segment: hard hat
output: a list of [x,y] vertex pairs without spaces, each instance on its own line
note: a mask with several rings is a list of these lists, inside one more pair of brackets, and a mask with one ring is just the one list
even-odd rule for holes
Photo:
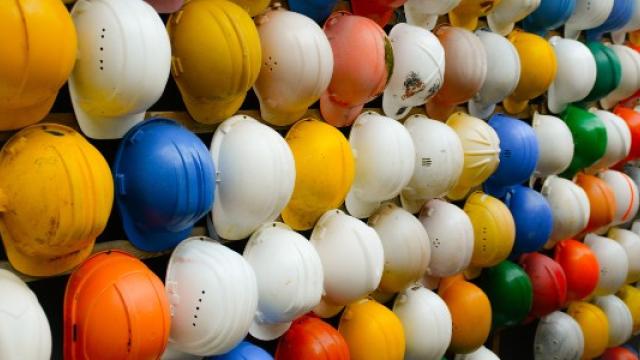
[[[586,43],[586,45],[591,51],[596,63],[596,81],[588,96],[583,99],[583,102],[597,101],[606,96],[617,88],[621,79],[621,66],[619,58],[614,51],[600,42],[596,41],[591,41]],[[616,2],[621,0],[615,0]]]
[[281,135],[269,127],[246,115],[235,115],[219,125],[213,137],[210,150],[213,163],[217,165],[215,200],[211,217],[217,234],[224,239],[235,240],[246,238],[263,223],[275,220],[290,199],[293,192],[296,174],[295,164],[291,150]]
[[169,302],[164,290],[162,282],[144,263],[127,253],[117,250],[110,250],[95,254],[82,263],[71,275],[67,283],[64,299],[63,345],[64,359],[152,359],[159,358],[167,345],[171,323]]
[[531,177],[536,167],[539,155],[539,146],[535,132],[530,125],[518,119],[501,114],[495,114],[489,119],[488,124],[497,132],[500,142],[500,160],[497,168],[484,184],[485,191],[496,195],[500,197],[506,192],[506,188],[510,186],[522,183]]
[[478,19],[481,17],[486,16],[492,12],[495,6],[498,6],[501,2],[501,0],[490,0],[486,1],[478,0],[462,0],[459,4],[449,12],[449,20],[452,25],[457,27],[461,27],[472,31],[476,29],[478,25]]
[[0,231],[8,260],[16,270],[31,276],[51,276],[71,270],[84,260],[91,252],[96,238],[105,229],[113,203],[113,182],[109,166],[101,153],[76,131],[63,125],[43,123],[29,127],[12,136],[5,144],[0,152],[0,207]]
[[557,60],[553,49],[547,40],[537,35],[517,30],[510,33],[508,38],[514,45],[519,55],[521,63],[521,75],[517,86],[513,93],[503,101],[503,105],[506,111],[513,114],[519,113],[525,111],[530,100],[539,96],[546,92],[556,77],[557,67]]
[[[469,101],[468,105],[469,113],[476,117],[484,119],[488,118],[495,110],[495,105],[503,100],[514,91],[519,81],[520,75],[520,58],[513,44],[504,37],[492,32],[481,29],[475,32],[484,47],[487,58],[487,64],[493,64],[487,67],[487,71],[485,79],[481,88]],[[507,4],[508,0],[500,3]]]
[[515,225],[513,217],[506,205],[499,200],[491,196],[481,192],[474,192],[467,199],[464,206],[464,210],[468,216],[472,224],[474,232],[474,248],[471,260],[471,265],[478,267],[490,267],[496,265],[506,258],[511,252],[515,238]]
[[536,111],[533,116],[532,122],[532,126],[536,134],[539,146],[539,156],[534,175],[540,177],[544,177],[561,173],[569,167],[574,154],[574,143],[572,134],[566,123],[559,118],[551,115],[542,115]]
[[401,321],[391,310],[373,300],[367,299],[362,299],[346,307],[340,319],[338,330],[343,336],[348,346],[351,359],[356,360],[374,359],[385,360],[404,360],[405,346],[405,337]]
[[449,351],[462,354],[472,352],[478,349],[487,340],[491,327],[491,322],[492,314],[491,305],[487,296],[479,287],[463,279],[461,274],[455,277],[443,279],[440,283],[440,288],[438,292],[440,296],[446,304],[451,314],[452,322],[452,336]]
[[542,317],[560,309],[565,304],[567,297],[567,280],[563,268],[556,261],[545,255],[535,252],[521,255],[519,262],[522,267],[529,277],[532,287],[533,297],[530,315],[537,317]]
[[[76,118],[84,134],[91,138],[100,139],[110,139],[121,138],[132,127],[143,120],[146,112],[162,95],[169,76],[171,61],[171,44],[161,18],[151,6],[142,0],[103,0],[97,1],[79,0],[75,4],[71,12],[78,34],[78,59],[69,80],[69,90]],[[133,32],[129,29],[140,29]]]
[[270,3],[270,0],[230,0],[240,6],[252,17],[256,16],[260,14],[266,10]]
[[624,347],[613,347],[615,348],[610,348],[606,350],[603,354],[601,358],[603,360],[637,360],[638,356],[632,351]]
[[380,238],[384,251],[384,270],[379,286],[379,290],[385,293],[395,293],[401,291],[421,279],[428,267],[431,253],[431,242],[421,222],[409,212],[391,203],[385,203],[368,219],[368,225],[374,229]]
[[439,91],[444,80],[445,70],[445,51],[438,38],[429,31],[419,27],[398,22],[391,30],[389,35],[392,45],[394,64],[392,74],[383,94],[382,105],[383,110],[386,115],[395,119],[400,119],[405,117],[413,107],[420,106],[424,104]]
[[503,36],[508,35],[514,28],[515,23],[520,21],[537,9],[540,4],[541,0],[522,0],[510,1],[502,1],[495,5],[493,11],[487,15],[487,21],[491,30]]
[[634,110],[629,108],[620,106],[616,106],[613,112],[624,120],[629,128],[631,135],[631,145],[629,153],[625,159],[620,163],[631,161],[640,158],[640,114]]
[[327,359],[338,360],[350,360],[349,349],[344,338],[335,328],[316,317],[308,315],[294,321],[290,328],[280,339],[276,348],[275,357],[276,360],[296,360],[300,359],[317,360],[323,360]]
[[621,28],[612,32],[611,35],[612,41],[616,44],[621,44],[625,42],[626,33],[636,31],[640,29],[640,1],[635,0],[633,13],[629,21]]
[[602,354],[606,349],[608,341],[609,326],[606,314],[601,309],[594,305],[586,302],[578,301],[570,303],[567,314],[574,318],[581,328],[584,338],[584,349],[582,359],[592,359]]
[[585,236],[584,242],[593,252],[597,258],[600,269],[600,275],[598,284],[593,294],[599,296],[613,294],[619,290],[625,283],[628,273],[628,259],[625,250],[619,243],[608,238],[591,233]]
[[296,174],[294,191],[290,200],[282,212],[283,221],[295,230],[307,230],[312,228],[316,222],[325,211],[338,207],[342,204],[352,184],[354,177],[354,159],[348,142],[342,133],[333,127],[321,121],[311,118],[307,118],[295,124],[288,132],[285,138],[292,151],[296,165]]
[[609,32],[614,32],[623,28],[631,19],[635,10],[635,0],[614,0],[614,2],[611,11],[605,21],[598,26],[585,31],[585,37],[587,41],[596,41],[600,40],[603,34]]
[[191,233],[195,223],[209,212],[214,201],[215,181],[215,168],[208,149],[196,135],[172,120],[160,118],[155,118],[136,125],[125,136],[118,149],[113,167],[116,190],[116,202],[120,211],[124,229],[130,241],[137,247],[146,251],[161,251],[174,247]]
[[256,312],[258,301],[258,287],[256,283],[256,276],[251,266],[241,255],[209,238],[201,237],[191,237],[181,242],[172,253],[167,267],[165,283],[166,293],[169,300],[172,315],[170,340],[177,350],[201,356],[217,355],[228,352],[246,336]]
[[625,285],[620,289],[616,295],[626,304],[632,316],[633,321],[632,334],[637,335],[640,330],[640,289],[630,285]]
[[571,239],[566,239],[557,243],[554,248],[554,259],[563,269],[567,279],[567,301],[580,300],[591,294],[596,287],[599,280],[600,265],[596,256],[590,248],[581,242]]
[[554,36],[548,39],[554,50],[557,61],[557,73],[555,78],[548,90],[547,99],[547,104],[550,111],[555,114],[562,113],[566,108],[568,104],[584,99],[591,92],[596,80],[596,62],[591,52],[587,46],[578,41],[570,39],[565,39],[559,36]]
[[18,129],[41,121],[50,111],[60,88],[64,85],[72,70],[76,59],[77,39],[74,24],[64,5],[58,0],[24,0],[5,3],[0,12],[0,17],[4,20],[0,34],[1,53],[0,80],[2,87],[0,91],[0,131]]
[[383,27],[389,23],[394,13],[395,9],[403,5],[407,0],[350,0],[351,7],[354,14],[370,18],[376,22],[379,26]]
[[332,12],[338,1],[339,0],[288,0],[287,3],[290,10],[304,15],[312,19],[322,25]]
[[590,111],[598,116],[605,126],[607,134],[606,149],[604,155],[585,171],[593,173],[610,167],[622,160],[629,154],[631,143],[631,134],[629,128],[624,121],[620,117],[609,111],[592,108]]
[[[2,296],[0,296],[0,341],[3,345],[0,349],[0,358],[8,360],[20,360],[24,359],[47,360],[51,358],[52,346],[52,335],[47,317],[35,294],[21,279],[8,270],[0,269],[0,286],[2,290]],[[451,330],[449,323],[449,339]]]
[[481,184],[495,171],[499,164],[500,148],[500,141],[498,136],[494,129],[482,120],[461,112],[456,112],[449,117],[447,123],[458,135],[461,141],[464,152],[464,167],[455,187],[448,192],[448,197],[455,200],[462,199],[468,193],[470,189]]
[[516,325],[522,322],[532,309],[533,297],[533,290],[531,281],[528,275],[521,267],[510,261],[505,260],[496,266],[484,269],[476,282],[487,295],[491,304],[492,311],[493,327],[498,328]]
[[[443,121],[453,112],[456,106],[469,100],[480,91],[485,81],[487,72],[487,55],[483,44],[478,37],[468,30],[462,28],[446,25],[442,25],[435,28],[434,32],[443,46],[445,54],[445,72],[442,86],[436,94],[428,102],[426,106],[427,114],[432,118]],[[484,1],[493,3],[494,0]],[[469,0],[463,0],[462,4]]]
[[608,184],[612,191],[615,199],[615,212],[612,225],[618,225],[634,219],[638,211],[639,203],[639,195],[637,186],[628,175],[618,171],[612,170],[606,170],[598,174],[598,177]]
[[268,352],[257,346],[246,341],[242,341],[235,347],[230,351],[224,354],[217,356],[207,357],[203,360],[273,360],[273,358]]
[[[621,79],[619,85],[611,92],[606,96],[600,100],[601,106],[606,109],[610,109],[617,105],[619,101],[623,100],[633,95],[640,87],[640,54],[629,47],[622,45],[610,45],[609,47],[617,56],[620,62],[621,70]],[[640,5],[638,11],[640,14]]]
[[524,253],[539,250],[549,239],[553,225],[553,219],[552,210],[548,201],[539,193],[527,187],[521,185],[517,185],[508,189],[503,200],[511,212],[514,219],[516,232],[514,246],[511,255],[514,257]]
[[324,274],[324,290],[321,303],[312,311],[322,317],[330,317],[336,315],[344,306],[357,300],[365,297],[378,287],[382,276],[384,265],[384,252],[381,240],[375,230],[356,218],[349,216],[338,210],[329,210],[318,221],[310,237],[311,244],[316,248],[322,262]]
[[373,112],[365,112],[359,116],[351,128],[349,138],[350,145],[355,159],[355,175],[352,187],[347,195],[345,204],[348,212],[359,219],[368,217],[385,201],[397,197],[410,181],[413,175],[416,164],[416,153],[411,134],[400,122]]
[[576,360],[581,358],[584,350],[584,338],[582,330],[577,322],[572,317],[561,311],[556,311],[541,318],[536,328],[534,343],[534,359],[539,360],[546,360],[555,357],[559,359],[572,359]]
[[196,121],[209,124],[220,122],[231,116],[239,109],[245,98],[246,94],[258,77],[261,61],[260,39],[254,23],[245,10],[230,1],[198,0],[191,0],[169,18],[167,26],[172,48],[172,74],[188,111]]
[[258,306],[254,321],[249,331],[252,336],[261,340],[272,340],[282,335],[289,327],[294,319],[312,310],[320,301],[323,289],[323,270],[319,255],[306,238],[292,230],[286,224],[274,222],[265,224],[253,233],[243,252],[243,256],[252,267],[256,275],[258,290]]
[[625,250],[628,260],[629,267],[626,282],[629,283],[635,283],[640,281],[640,236],[632,231],[620,228],[611,228],[608,233],[607,237],[620,243]]
[[443,277],[453,275],[465,270],[470,263],[474,247],[474,230],[468,215],[460,208],[443,200],[437,199],[432,199],[425,204],[420,213],[419,218],[427,233],[431,242],[431,257],[427,273],[435,277]]
[[406,19],[409,24],[422,27],[428,30],[430,30],[434,28],[437,22],[438,16],[446,14],[458,5],[461,0],[408,0],[404,5],[404,11]]
[[202,356],[192,355],[175,349],[173,344],[169,343],[166,348],[164,352],[160,358],[160,360],[202,360]]
[[314,21],[303,15],[276,6],[256,19],[262,50],[262,61],[259,75],[254,85],[254,90],[259,100],[262,120],[277,126],[288,126],[302,118],[310,105],[317,101],[327,88],[331,80],[334,64],[332,49],[326,35]]
[[596,230],[610,226],[615,219],[617,208],[615,193],[606,182],[597,177],[580,173],[576,178],[576,182],[585,192],[589,200],[590,206],[590,215],[588,225],[583,231],[584,233]]
[[402,324],[406,341],[405,360],[438,359],[442,358],[450,343],[452,334],[452,318],[445,302],[435,293],[421,286],[412,286],[399,293],[393,304],[393,311],[398,317]]
[[412,138],[415,149],[415,166],[413,175],[409,183],[401,192],[400,199],[403,207],[411,213],[417,213],[422,207],[425,202],[431,199],[443,196],[456,184],[463,170],[463,148],[459,137],[451,127],[439,121],[430,119],[423,115],[412,115],[404,123]]
[[[332,79],[327,89],[320,98],[320,110],[325,121],[337,127],[350,126],[362,111],[364,104],[372,100],[382,93],[391,75],[393,68],[393,54],[390,41],[382,28],[370,19],[341,11],[333,13],[325,24],[324,29],[331,45],[334,58],[334,63]],[[366,56],[353,56],[353,54],[366,54]]]
[[480,346],[477,350],[467,354],[456,354],[453,360],[501,360],[495,353],[488,349],[484,346]]
[[552,231],[549,240],[545,246],[548,249],[552,248],[558,241],[570,238],[577,235],[587,226],[590,216],[590,203],[586,193],[582,188],[571,181],[552,175],[545,180],[542,186],[541,193],[547,200],[552,210],[553,222]]
[[607,133],[606,128],[602,120],[594,114],[588,111],[574,105],[569,105],[566,110],[562,113],[561,117],[567,125],[571,132],[573,138],[574,148],[574,153],[569,167],[560,175],[569,178],[573,178],[577,172],[590,166],[604,156],[607,144]]
[[585,0],[576,0],[576,5],[573,13],[566,22],[564,26],[564,36],[569,39],[578,39],[581,31],[597,27],[604,23],[613,8],[614,0],[601,0],[597,1]]
[[[159,13],[172,13],[178,11],[183,5],[185,0],[144,0],[148,3]],[[66,3],[73,2],[76,0],[63,0]]]
[[547,31],[556,29],[563,25],[567,21],[574,11],[576,4],[576,0],[541,0],[539,6],[531,14],[524,18],[523,23],[523,27],[526,31],[538,34],[542,36],[546,35]]
[[608,347],[620,346],[631,337],[633,322],[630,310],[622,300],[614,295],[595,297],[593,303],[601,309],[606,314],[609,325]]

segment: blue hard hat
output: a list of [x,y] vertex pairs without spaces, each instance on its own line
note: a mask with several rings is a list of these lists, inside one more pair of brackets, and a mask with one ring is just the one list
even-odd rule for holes
[[604,33],[611,32],[618,30],[625,26],[631,19],[635,10],[635,0],[614,0],[613,8],[604,23],[594,28],[585,31],[585,36],[588,41],[593,41],[600,40]]
[[495,172],[488,178],[484,184],[484,191],[496,197],[502,197],[506,191],[508,187],[522,183],[531,177],[536,167],[539,155],[539,147],[536,134],[532,127],[526,123],[518,119],[501,114],[495,114],[489,119],[488,123],[496,132],[500,141],[500,162]]
[[538,250],[548,241],[552,230],[553,220],[551,207],[543,195],[527,187],[521,185],[517,185],[508,189],[503,199],[504,202],[510,210],[515,222],[516,235],[514,244],[510,258],[514,259],[521,254]]
[[267,352],[261,348],[247,341],[243,341],[237,345],[237,346],[227,353],[217,356],[206,357],[205,360],[273,360],[273,357]]
[[173,120],[157,118],[140,123],[127,132],[118,149],[114,163],[115,195],[117,205],[120,212],[125,232],[131,242],[137,247],[146,251],[162,251],[173,247],[189,236],[195,223],[210,211],[214,200],[215,180],[215,173],[213,161],[206,145],[194,134]]
[[288,0],[289,10],[300,13],[312,19],[318,23],[322,25],[332,12],[335,6],[336,6],[337,0]]
[[525,31],[535,33],[539,35],[544,36],[548,30],[552,30],[561,26],[567,21],[574,11],[576,0],[541,0],[539,7],[532,13],[523,20],[523,27]]

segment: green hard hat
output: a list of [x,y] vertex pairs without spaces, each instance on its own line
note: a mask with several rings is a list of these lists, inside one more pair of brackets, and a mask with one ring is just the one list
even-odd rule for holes
[[571,162],[569,166],[560,176],[572,179],[577,172],[592,165],[601,158],[605,154],[607,143],[607,133],[605,125],[598,116],[590,112],[575,105],[569,105],[561,115],[561,117],[568,126],[572,134],[574,145],[574,154]]
[[491,303],[493,318],[493,327],[496,328],[507,326],[512,326],[521,323],[529,313],[532,306],[533,297],[532,284],[526,272],[518,265],[508,260],[505,260],[496,266],[490,268],[484,269],[478,280],[478,284],[488,297]]
[[597,101],[604,97],[617,88],[621,80],[621,65],[618,56],[611,49],[600,42],[593,41],[586,44],[592,53],[596,63],[596,80],[592,89],[583,102]]

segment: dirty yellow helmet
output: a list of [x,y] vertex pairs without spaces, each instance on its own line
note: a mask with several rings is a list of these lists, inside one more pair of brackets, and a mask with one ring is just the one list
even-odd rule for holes
[[270,0],[230,0],[232,1],[240,6],[247,11],[250,16],[252,17],[260,14],[266,10],[270,3]]
[[463,199],[470,189],[483,183],[496,169],[499,163],[499,157],[500,151],[498,135],[492,127],[482,120],[462,112],[456,112],[449,117],[446,123],[457,133],[463,146],[464,156],[464,165],[462,173],[456,185],[446,196],[453,200]]
[[471,264],[476,267],[491,267],[496,265],[507,258],[512,250],[515,238],[515,225],[513,217],[509,209],[506,205],[496,198],[481,192],[474,192],[467,198],[464,208],[472,223],[474,231],[474,249],[471,261]]
[[76,56],[77,41],[75,28],[68,11],[60,0],[17,0],[3,3],[0,7],[0,60],[0,131],[16,129],[33,124],[43,119],[51,109],[59,90],[64,84],[72,71]]
[[584,335],[584,346],[583,359],[592,359],[602,354],[607,348],[609,337],[609,323],[606,315],[598,306],[582,301],[575,301],[570,304],[567,313],[577,321]]
[[172,74],[177,84],[188,111],[196,121],[209,124],[220,122],[233,115],[241,106],[248,90],[252,87],[258,76],[260,69],[262,55],[258,31],[250,16],[239,6],[227,0],[191,0],[169,18],[167,26],[172,48]]
[[338,208],[344,201],[354,179],[355,166],[353,156],[349,142],[342,133],[332,126],[316,119],[308,118],[299,121],[293,125],[286,135],[286,140],[292,151],[295,160],[296,174],[294,190],[290,200],[281,214],[284,222],[296,230],[306,230],[311,229],[319,218],[328,210]]
[[452,25],[465,28],[472,31],[476,29],[478,25],[478,19],[491,13],[496,6],[500,4],[501,0],[462,0],[459,5],[449,12],[449,20]]
[[70,270],[84,260],[91,252],[96,238],[105,228],[111,210],[114,194],[113,181],[108,164],[99,151],[74,130],[62,125],[45,123],[28,127],[14,135],[0,151],[0,231],[9,261],[20,272],[33,276],[51,276]]
[[528,101],[543,94],[550,86],[555,79],[557,68],[557,60],[553,48],[546,39],[537,35],[519,30],[514,30],[508,37],[515,47],[520,57],[521,67],[520,79],[516,88],[512,94],[504,100],[503,104],[507,112],[514,114],[520,113],[527,109]]
[[630,311],[632,316],[633,322],[632,335],[637,335],[640,331],[640,289],[637,288],[630,285],[626,285],[621,288],[616,295],[626,304]]
[[358,360],[376,359],[381,360],[404,360],[405,346],[405,336],[401,321],[396,314],[384,306],[373,300],[367,299],[362,299],[348,306],[341,317],[338,329],[348,345],[351,359]]

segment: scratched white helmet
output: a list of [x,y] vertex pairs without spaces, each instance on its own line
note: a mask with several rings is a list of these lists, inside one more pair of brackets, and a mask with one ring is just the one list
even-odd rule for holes
[[404,10],[407,22],[409,24],[422,27],[428,30],[430,30],[434,28],[437,22],[438,16],[446,14],[458,5],[461,0],[408,0],[404,5]]
[[556,116],[549,115],[545,115],[535,112],[533,116],[532,124],[539,144],[539,156],[534,175],[538,177],[544,177],[561,173],[569,167],[574,154],[574,145],[572,133],[566,123]]
[[613,294],[619,290],[624,284],[626,280],[629,266],[627,256],[625,250],[619,243],[608,238],[591,233],[585,236],[584,242],[595,254],[600,267],[600,274],[598,283],[593,295],[601,296]]
[[540,193],[545,197],[551,207],[553,218],[553,223],[552,232],[548,241],[544,247],[548,249],[553,247],[558,241],[573,237],[579,233],[587,226],[590,214],[590,205],[589,200],[584,190],[579,186],[569,180],[553,175],[547,178],[544,182]]
[[613,192],[615,198],[616,208],[613,221],[610,225],[611,226],[619,225],[635,218],[638,211],[639,203],[639,198],[638,188],[634,181],[627,175],[621,172],[614,170],[606,170],[599,173],[598,177],[608,184]]
[[595,297],[593,301],[595,305],[599,307],[606,315],[609,325],[609,332],[608,347],[612,347],[619,346],[626,342],[631,336],[633,324],[632,314],[626,304],[621,299],[614,295],[607,295],[609,296]]
[[633,231],[614,227],[610,229],[607,236],[612,239],[620,243],[623,247],[627,255],[629,267],[626,282],[629,283],[634,283],[640,281],[640,236]]
[[614,0],[600,0],[596,1],[590,0],[576,0],[575,8],[572,14],[564,25],[564,37],[571,39],[577,39],[579,36],[581,31],[591,29],[597,27],[606,21],[613,8]]
[[[609,45],[609,47],[618,57],[620,61],[621,71],[621,79],[618,87],[611,92],[606,96],[600,100],[601,106],[606,109],[612,109],[618,102],[627,98],[634,94],[640,87],[640,54],[636,51],[627,46],[621,45]],[[640,13],[640,9],[635,10]]]
[[534,341],[534,360],[560,359],[565,360],[577,360],[582,358],[584,347],[584,336],[579,324],[572,317],[565,313],[560,311],[556,311],[541,318],[537,326]]
[[513,29],[515,23],[520,21],[537,9],[539,7],[541,0],[509,0],[498,2],[487,16],[487,21],[491,30],[503,36],[508,35]]

